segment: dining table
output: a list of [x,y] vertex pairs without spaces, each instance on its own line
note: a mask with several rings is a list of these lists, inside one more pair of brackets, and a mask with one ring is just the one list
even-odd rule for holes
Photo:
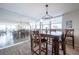
[[46,33],[40,33],[41,37],[53,38],[52,39],[52,55],[54,52],[55,55],[59,55],[59,53],[60,47],[59,49],[60,45],[59,43],[60,43],[61,40],[61,48],[62,46],[61,50],[63,51],[63,54],[66,54],[66,51],[65,46],[66,48],[65,44],[65,40],[64,40],[62,31],[54,31],[56,32],[52,31],[50,34],[50,32]]

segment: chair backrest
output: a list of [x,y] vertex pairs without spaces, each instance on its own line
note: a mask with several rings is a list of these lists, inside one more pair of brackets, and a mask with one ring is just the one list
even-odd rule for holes
[[65,29],[66,33],[66,36],[73,36],[74,34],[74,29]]
[[33,31],[33,35],[34,34],[38,35],[39,33],[39,31]]
[[63,39],[66,39],[66,37],[70,37],[74,36],[74,29],[64,29],[62,35]]

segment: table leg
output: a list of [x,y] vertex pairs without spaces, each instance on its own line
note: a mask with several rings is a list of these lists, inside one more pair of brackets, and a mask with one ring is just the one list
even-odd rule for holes
[[63,34],[61,38],[62,40],[62,45],[61,43],[63,53],[65,56],[66,52],[66,46],[64,34]]
[[57,38],[54,38],[53,43],[54,53],[55,55],[59,55],[59,38],[55,37]]

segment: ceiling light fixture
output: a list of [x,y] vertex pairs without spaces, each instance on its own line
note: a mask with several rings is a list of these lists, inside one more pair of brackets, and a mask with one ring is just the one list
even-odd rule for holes
[[48,4],[45,5],[46,9],[46,13],[45,16],[42,17],[42,19],[52,19],[53,17],[52,16],[48,14]]

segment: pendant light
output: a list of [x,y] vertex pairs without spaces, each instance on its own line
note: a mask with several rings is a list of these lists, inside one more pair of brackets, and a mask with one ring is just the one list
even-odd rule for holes
[[42,17],[42,19],[52,19],[53,17],[52,16],[48,14],[48,4],[45,5],[46,9],[45,16]]

